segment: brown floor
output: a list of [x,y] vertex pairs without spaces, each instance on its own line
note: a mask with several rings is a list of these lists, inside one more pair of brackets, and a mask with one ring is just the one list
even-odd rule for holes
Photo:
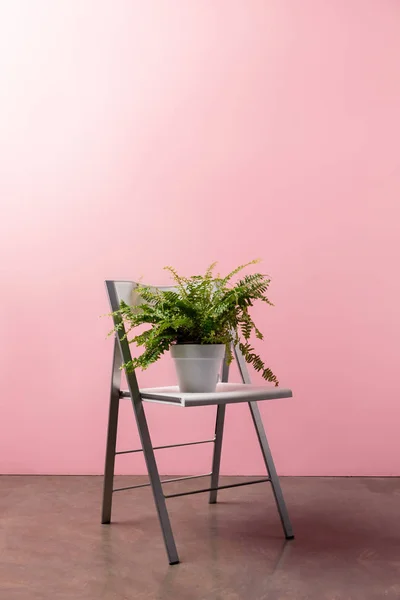
[[[205,494],[169,499],[168,505],[181,562],[178,566],[168,566],[150,492],[146,489],[114,494],[114,524],[100,526],[99,519],[102,481],[100,477],[18,476],[2,476],[0,482],[0,600],[255,600],[363,600],[400,598],[400,480],[360,478],[286,478],[282,483],[296,535],[295,541],[284,542],[269,483],[222,491],[218,505],[208,505]],[[118,485],[140,482],[142,478],[118,477]],[[198,482],[179,483],[181,489],[192,489]],[[178,484],[170,484],[167,490],[176,491]],[[231,482],[234,478],[225,478],[223,483]]]

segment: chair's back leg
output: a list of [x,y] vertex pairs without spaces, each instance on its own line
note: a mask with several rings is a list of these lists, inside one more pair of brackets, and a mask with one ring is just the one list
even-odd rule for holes
[[104,524],[110,524],[111,518],[114,472],[117,432],[120,394],[121,374],[120,368],[122,364],[120,350],[116,340],[114,340],[114,348],[112,370],[108,425],[104,476],[103,491],[102,513],[101,522]]
[[[257,402],[249,402],[249,407],[266,467],[271,483],[278,511],[280,516],[286,539],[291,539],[294,537],[292,528],[279,480],[275,467],[258,406]],[[243,383],[247,384],[251,383],[244,357],[236,348],[235,353]]]
[[273,491],[276,503],[286,538],[291,539],[294,537],[292,528],[279,480],[275,467],[270,449],[265,432],[257,402],[249,402],[249,407],[261,449],[268,474],[270,478]]
[[[211,488],[218,488],[220,466],[222,447],[224,424],[226,407],[225,403],[217,406],[217,410],[215,430],[215,436],[213,456],[211,482]],[[227,382],[229,378],[229,365],[224,361],[222,372],[222,382]],[[217,490],[215,489],[210,490],[209,503],[212,504],[217,502]]]

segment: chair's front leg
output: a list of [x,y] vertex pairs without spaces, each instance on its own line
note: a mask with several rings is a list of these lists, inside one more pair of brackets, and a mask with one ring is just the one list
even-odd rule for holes
[[[132,396],[132,401],[135,414],[145,460],[158,516],[170,565],[179,564],[179,559],[170,522],[165,499],[159,475],[147,422],[142,402],[140,398]],[[128,378],[128,384],[132,395],[134,387],[129,384],[129,375]]]
[[275,467],[270,449],[265,432],[260,413],[259,408],[256,402],[249,402],[249,407],[263,456],[267,471],[270,478],[276,503],[284,531],[286,539],[293,539],[294,535],[286,506],[277,473]]
[[[211,488],[217,488],[219,481],[220,464],[221,458],[224,426],[226,405],[218,405],[217,409],[215,429],[215,435],[213,456],[211,480]],[[229,376],[229,365],[226,360],[226,355],[223,364],[221,382],[228,382]],[[217,490],[215,489],[210,490],[209,503],[213,504],[217,502]]]
[[109,412],[105,464],[103,490],[102,513],[101,524],[110,524],[111,518],[114,471],[119,407],[120,392],[121,374],[120,367],[122,363],[120,350],[115,339],[114,344],[114,349],[111,384]]
[[[216,424],[215,429],[215,436],[212,467],[211,484],[211,488],[218,488],[221,455],[222,449],[223,434],[225,415],[226,405],[218,405],[217,408]],[[213,504],[217,502],[217,490],[215,489],[210,490],[209,503]]]

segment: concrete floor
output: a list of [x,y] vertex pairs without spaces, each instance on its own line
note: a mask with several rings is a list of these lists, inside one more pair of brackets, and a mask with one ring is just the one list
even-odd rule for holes
[[[168,500],[168,506],[181,561],[178,566],[168,566],[150,491],[143,489],[114,494],[113,524],[101,526],[99,521],[102,479],[98,477],[22,476],[1,476],[0,481],[0,600],[9,600],[315,600],[363,600],[400,598],[400,480],[363,478],[285,478],[282,484],[296,536],[294,541],[285,543],[269,483],[221,491],[218,505],[209,505],[204,494]],[[168,491],[194,488],[198,481],[169,485]],[[143,478],[118,477],[117,486],[142,482]],[[225,477],[223,483],[237,481]]]

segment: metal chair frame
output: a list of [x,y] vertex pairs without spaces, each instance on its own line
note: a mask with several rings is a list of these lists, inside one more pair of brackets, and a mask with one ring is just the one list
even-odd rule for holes
[[[286,539],[294,539],[293,531],[261,417],[257,401],[247,401],[267,472],[267,477],[249,481],[227,485],[219,485],[219,476],[226,407],[226,402],[217,403],[215,436],[211,439],[153,447],[144,409],[145,394],[139,388],[135,373],[126,373],[128,391],[121,390],[121,366],[131,360],[129,344],[125,337],[123,325],[115,335],[112,370],[107,438],[101,522],[108,525],[111,521],[112,503],[113,493],[147,486],[151,487],[170,565],[180,563],[166,505],[166,499],[199,493],[209,492],[209,503],[216,504],[218,490],[266,482],[270,482]],[[159,449],[188,446],[205,443],[214,443],[211,472],[203,475],[180,477],[164,480],[160,479],[154,451]],[[115,461],[116,455],[143,452],[149,477],[149,483],[119,488],[113,488]],[[138,449],[116,452],[119,405],[120,400],[127,397],[131,399],[142,447]],[[121,299],[131,304],[136,302],[134,292],[137,284],[133,282],[105,281],[111,308],[113,312],[119,308]],[[210,487],[180,493],[164,494],[163,484],[201,477],[210,477]],[[251,383],[245,360],[238,348],[233,348],[243,384]],[[268,388],[270,398],[288,397],[292,395],[290,390],[280,390],[276,387],[276,393],[271,395],[271,388]],[[224,362],[221,378],[221,382],[228,382],[229,374],[229,366]],[[114,325],[121,325],[119,318],[114,318]]]

